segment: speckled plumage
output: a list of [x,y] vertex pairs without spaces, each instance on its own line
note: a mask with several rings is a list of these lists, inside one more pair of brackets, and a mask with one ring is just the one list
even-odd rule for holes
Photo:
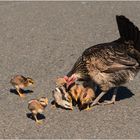
[[46,97],[42,97],[39,99],[33,99],[28,102],[28,108],[32,113],[37,123],[38,123],[42,122],[37,119],[37,115],[38,113],[42,113],[47,105],[48,105],[48,99]]
[[18,87],[23,88],[27,86],[28,82],[27,78],[21,75],[17,75],[13,77],[10,81],[10,83],[14,86],[20,86]]
[[93,82],[89,81],[91,82],[84,81],[80,83],[76,83],[70,88],[69,92],[75,102],[79,104],[78,105],[80,108],[81,109],[85,106],[89,106],[95,98],[96,96],[95,94],[96,86]]
[[85,79],[85,78],[89,77],[97,84],[98,84],[103,92],[107,92],[110,88],[115,87],[117,87],[129,81],[129,80],[133,80],[139,70],[140,60],[140,32],[138,28],[124,16],[116,16],[118,27],[120,33],[120,37],[119,39],[109,43],[105,43],[96,45],[89,48],[85,50],[81,56],[78,59],[71,70],[68,74],[68,78],[75,74],[79,80],[79,78],[81,78]]
[[72,106],[72,99],[69,93],[67,92],[65,87],[63,86],[59,86],[61,87],[57,87],[53,92],[53,97],[56,104],[64,108],[69,109],[73,109]]
[[10,82],[16,89],[16,90],[20,96],[20,97],[24,97],[24,93],[23,95],[20,90],[24,88],[34,84],[34,82],[32,78],[21,76],[23,75],[17,75],[13,76],[13,77],[10,81]]

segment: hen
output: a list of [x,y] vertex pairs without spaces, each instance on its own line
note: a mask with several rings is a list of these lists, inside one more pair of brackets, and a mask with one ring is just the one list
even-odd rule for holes
[[111,101],[106,101],[105,105],[106,104],[116,103],[115,102],[115,100],[117,92],[118,87],[123,84],[129,81],[129,80],[133,80],[139,70],[140,60],[140,32],[138,28],[130,21],[126,17],[121,15],[122,16],[116,16],[116,18],[120,35],[119,39],[109,43],[99,44],[91,47],[85,50],[81,56],[78,59],[69,73],[67,74],[69,82],[67,86],[69,86],[77,80],[81,79],[85,79],[89,78],[95,82],[100,87],[101,91],[101,92],[93,102],[91,106],[98,104],[99,101],[103,95],[105,95],[108,90],[115,87]]

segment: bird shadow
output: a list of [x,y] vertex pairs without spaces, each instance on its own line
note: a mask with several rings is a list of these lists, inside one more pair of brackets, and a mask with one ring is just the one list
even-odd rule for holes
[[[21,93],[27,94],[32,93],[34,92],[31,90],[26,90],[20,89]],[[17,93],[16,89],[10,89],[10,93],[12,93],[16,95],[18,95],[18,91]]]
[[[44,120],[46,117],[42,114],[38,113],[37,115],[37,119],[40,120]],[[31,114],[33,113],[26,113],[26,116],[30,119],[34,120],[35,122],[35,119],[33,115]]]
[[[124,100],[125,99],[130,98],[135,95],[131,92],[132,91],[127,88],[128,87],[121,86],[119,87],[118,88],[118,89],[116,97],[116,101]],[[103,102],[105,100],[111,100],[112,96],[112,92],[113,93],[115,88],[110,89],[103,97],[102,97],[100,101]],[[97,97],[101,92],[100,89],[98,89],[96,95],[97,93]]]
[[[126,87],[122,86],[121,85],[118,89],[116,97],[116,101],[118,101],[123,100],[127,98],[130,98],[135,95]],[[109,90],[100,100],[101,103],[105,101],[106,100],[111,100],[112,96],[112,92],[113,93],[115,88],[113,88]],[[96,91],[96,98],[101,92],[101,91],[99,87],[98,87]],[[79,110],[81,111],[85,109],[86,109],[87,106],[85,105],[81,107],[79,105]]]

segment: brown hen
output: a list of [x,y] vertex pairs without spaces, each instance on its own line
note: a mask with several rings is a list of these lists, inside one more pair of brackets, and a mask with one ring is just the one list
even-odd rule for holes
[[102,96],[110,89],[116,87],[115,91],[113,92],[113,96],[111,100],[112,101],[106,101],[105,104],[110,104],[115,102],[116,94],[117,94],[117,90],[120,85],[124,84],[130,80],[133,80],[139,71],[140,59],[140,32],[138,28],[128,19],[124,16],[116,16],[118,27],[120,33],[120,37],[119,39],[109,43],[106,43],[93,46],[85,50],[82,55],[78,59],[71,70],[68,74],[68,82],[69,80],[68,86],[69,86],[76,81],[80,79],[92,79],[100,88],[102,92],[101,92],[91,105],[91,106],[96,105]]

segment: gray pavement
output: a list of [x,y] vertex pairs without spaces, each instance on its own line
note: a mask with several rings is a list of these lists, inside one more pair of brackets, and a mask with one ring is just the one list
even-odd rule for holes
[[[27,117],[26,113],[28,113],[27,104],[30,99],[45,96],[49,97],[49,104],[52,100],[52,90],[54,87],[54,81],[56,77],[64,75],[69,71],[80,54],[87,48],[97,44],[111,41],[117,39],[119,36],[115,19],[115,14],[123,14],[129,18],[140,28],[140,2],[0,2],[0,81],[0,138],[77,138],[81,139],[86,138],[140,138],[140,79],[140,73],[132,82],[125,84],[129,89],[122,88],[119,93],[120,98],[115,105],[105,106],[95,106],[91,111],[80,111],[74,107],[74,111],[70,111],[59,109],[52,109],[50,104],[46,109],[45,113],[46,118],[44,121],[43,125],[36,125],[34,121]],[[9,91],[12,87],[9,83],[10,78],[16,74],[20,74],[32,77],[36,82],[36,86],[34,89],[34,93],[28,94],[24,100],[20,99],[17,95],[13,94]]]

